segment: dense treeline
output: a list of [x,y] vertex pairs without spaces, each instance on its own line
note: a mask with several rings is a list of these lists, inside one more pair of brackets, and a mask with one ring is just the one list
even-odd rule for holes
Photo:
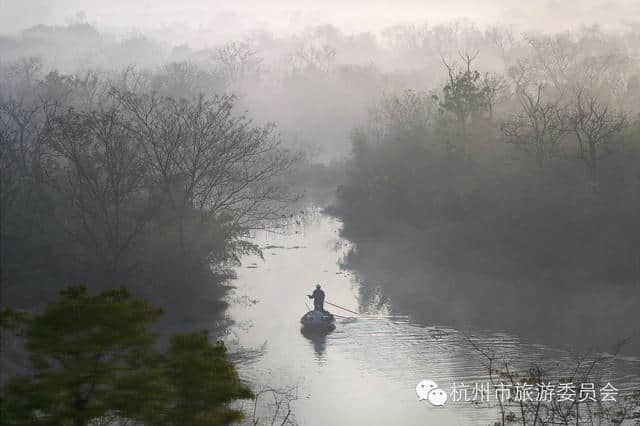
[[2,68],[0,116],[2,199],[2,271],[3,303],[31,304],[30,296],[42,302],[62,287],[77,282],[99,287],[124,286],[177,297],[226,272],[225,266],[252,247],[243,238],[248,231],[279,217],[291,196],[279,177],[292,167],[297,157],[282,148],[273,125],[258,125],[237,112],[233,95],[169,96],[156,89],[169,79],[165,76],[126,70],[120,73],[65,75],[56,72],[42,73],[39,61],[28,58]]
[[48,305],[42,313],[33,315],[11,310],[2,310],[0,316],[4,345],[11,346],[22,340],[30,359],[30,374],[15,375],[3,387],[0,402],[3,425],[67,425],[82,426],[92,424],[117,425],[130,424],[177,425],[222,425],[243,419],[243,412],[228,406],[234,399],[248,399],[253,397],[251,390],[240,381],[233,365],[227,358],[223,342],[212,344],[206,331],[172,335],[167,352],[158,351],[157,336],[150,328],[163,312],[147,302],[133,297],[124,289],[103,291],[96,295],[90,295],[85,286],[74,286],[61,291],[57,301]]
[[425,262],[440,264],[454,270],[500,278],[578,283],[620,283],[637,286],[640,281],[640,126],[637,101],[640,96],[640,74],[637,51],[626,49],[612,37],[570,34],[553,36],[525,36],[516,43],[521,47],[509,53],[504,72],[476,70],[476,63],[483,51],[461,51],[457,58],[441,57],[448,78],[439,91],[413,91],[386,97],[371,113],[370,123],[353,133],[353,156],[347,167],[350,176],[339,190],[339,212],[345,219],[345,231],[359,241],[373,236],[399,241]]
[[[209,319],[223,316],[223,282],[231,273],[229,268],[244,253],[258,251],[246,238],[250,230],[271,225],[282,217],[293,197],[282,177],[290,171],[299,157],[282,147],[273,124],[259,125],[238,112],[236,97],[205,90],[190,92],[176,87],[176,69],[166,68],[157,73],[138,72],[129,67],[120,72],[65,75],[55,71],[45,72],[37,59],[25,59],[3,66],[0,84],[0,137],[2,305],[36,311],[52,300],[59,289],[78,284],[103,291],[92,297],[84,286],[61,290],[59,302],[47,304],[42,314],[2,311],[2,413],[8,424],[78,424],[138,422],[157,424],[227,424],[242,417],[242,413],[227,405],[237,398],[253,398],[251,391],[240,382],[222,344],[211,345],[208,334],[191,333],[172,336],[167,354],[158,352],[157,335],[150,330],[161,311],[129,294],[144,295],[169,312],[167,323],[157,326],[165,338],[173,329],[186,330],[180,319],[207,312]],[[18,328],[20,340],[9,331]]]
[[[435,90],[448,75],[441,58],[451,62],[459,53],[481,51],[473,64],[489,81],[515,64],[518,59],[528,54],[534,42],[536,55],[542,55],[545,48],[544,36],[534,33],[520,34],[518,29],[507,25],[482,28],[468,21],[456,21],[445,24],[394,25],[377,32],[346,33],[331,25],[317,26],[286,36],[256,30],[234,40],[216,38],[185,43],[183,33],[119,33],[82,23],[59,27],[39,26],[28,29],[16,36],[0,36],[2,62],[11,62],[26,57],[42,57],[44,69],[58,70],[62,73],[84,75],[89,69],[110,72],[135,64],[137,70],[153,70],[153,88],[168,96],[197,96],[200,92],[232,93],[238,96],[238,106],[260,122],[276,121],[287,146],[305,149],[313,161],[326,163],[348,154],[350,128],[366,119],[367,107],[379,101],[381,95],[399,95],[406,89]],[[585,27],[573,33],[560,33],[552,37],[559,48],[570,51],[575,46],[623,53],[625,57],[636,58],[640,55],[640,27],[630,24],[608,34],[596,26]],[[502,101],[501,91],[497,90],[494,101]],[[625,100],[638,107],[637,97]],[[563,63],[549,64],[553,67],[563,67]]]
[[[152,330],[190,327],[188,319],[216,316],[223,291],[219,285],[242,254],[258,251],[246,238],[250,231],[287,216],[294,196],[285,183],[295,179],[299,186],[315,186],[315,197],[327,199],[326,188],[341,180],[336,211],[345,219],[344,230],[356,244],[347,262],[370,240],[375,240],[389,264],[401,256],[407,265],[435,264],[469,275],[549,284],[620,284],[623,289],[613,299],[590,297],[599,309],[611,300],[625,300],[601,327],[607,335],[627,334],[640,280],[640,27],[632,25],[617,33],[605,34],[596,26],[557,35],[520,34],[507,27],[479,28],[463,22],[432,26],[398,25],[377,33],[346,34],[331,26],[314,27],[286,38],[258,31],[243,39],[210,46],[171,45],[143,35],[119,37],[81,22],[62,27],[35,26],[16,37],[0,36],[0,202],[2,306],[26,307],[27,312],[2,311],[2,419],[11,424],[78,424],[141,422],[149,424],[226,424],[243,416],[228,403],[254,395],[239,380],[222,344],[213,345],[205,333],[177,334],[162,347]],[[465,294],[470,279],[457,288],[444,280],[414,289],[411,282],[387,279],[387,297],[405,302],[421,313],[464,312],[475,304],[492,309],[489,321],[510,319],[520,334],[531,317],[566,308],[565,293],[554,287],[550,310],[502,307],[519,298],[531,303],[540,287],[520,288],[503,298],[508,286],[482,286]],[[158,326],[159,309],[129,294],[143,295],[182,319]],[[581,305],[567,314],[581,313],[569,330],[580,339],[595,329],[582,330],[586,311]],[[299,173],[283,180],[300,158],[285,147],[305,150],[307,162]],[[344,164],[330,163],[345,154],[351,134],[352,157]],[[366,295],[377,282],[365,278],[361,291]],[[349,131],[369,114],[368,125]],[[270,123],[275,120],[283,132],[282,139]],[[485,325],[469,314],[476,327]]]

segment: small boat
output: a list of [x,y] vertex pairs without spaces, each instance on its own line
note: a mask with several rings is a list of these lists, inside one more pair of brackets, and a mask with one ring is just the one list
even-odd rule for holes
[[335,328],[335,320],[334,315],[327,311],[322,311],[314,310],[310,311],[303,315],[300,321],[304,329],[310,331],[329,331]]

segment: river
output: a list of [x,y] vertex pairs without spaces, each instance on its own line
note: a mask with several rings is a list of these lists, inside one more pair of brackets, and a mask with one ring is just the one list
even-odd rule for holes
[[[418,399],[415,386],[423,379],[433,380],[448,393],[456,382],[472,387],[489,381],[486,360],[476,348],[488,348],[518,366],[526,367],[532,362],[569,370],[575,365],[575,354],[568,348],[529,342],[512,333],[499,330],[457,329],[434,323],[421,323],[413,312],[400,312],[394,308],[393,300],[362,303],[363,283],[359,274],[344,269],[343,260],[353,245],[340,236],[341,221],[311,209],[279,232],[258,232],[253,239],[261,248],[264,256],[244,257],[229,297],[229,317],[234,322],[224,340],[235,355],[240,376],[256,389],[267,387],[297,387],[298,395],[291,405],[298,424],[309,425],[443,425],[492,424],[500,419],[495,403],[483,404],[450,400],[440,407]],[[332,312],[344,317],[337,318],[336,329],[324,338],[307,338],[301,333],[299,320],[311,303],[307,298],[316,283],[321,283],[329,301],[355,311],[367,314],[358,316],[330,307]],[[600,378],[611,383],[621,391],[640,387],[640,357],[605,356],[600,364]]]

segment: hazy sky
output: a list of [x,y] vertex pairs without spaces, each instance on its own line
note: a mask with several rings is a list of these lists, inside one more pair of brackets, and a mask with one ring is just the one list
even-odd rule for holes
[[298,31],[306,26],[331,23],[348,32],[374,30],[401,22],[425,22],[436,23],[461,18],[469,19],[480,25],[499,23],[518,25],[522,30],[535,28],[554,31],[575,27],[582,23],[589,24],[598,23],[606,28],[640,21],[640,0],[489,0],[485,1],[467,0],[225,0],[0,0],[0,33],[11,33],[38,24],[60,25],[70,22],[79,12],[83,12],[88,22],[102,28],[123,29],[156,30],[168,27],[180,28],[196,37],[208,34],[215,38],[219,36],[236,36],[252,29],[260,28],[282,33]]

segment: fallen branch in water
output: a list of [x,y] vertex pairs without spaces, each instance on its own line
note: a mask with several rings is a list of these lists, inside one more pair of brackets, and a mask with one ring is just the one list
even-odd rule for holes
[[[268,425],[273,426],[277,424],[281,426],[290,425],[297,425],[292,408],[292,402],[298,399],[298,386],[292,386],[290,387],[274,388],[268,387],[255,392],[255,397],[253,401],[253,405],[252,416],[250,424],[254,426],[263,425]],[[269,396],[271,396],[272,402],[264,398]],[[264,416],[260,416],[259,411],[263,411]]]

